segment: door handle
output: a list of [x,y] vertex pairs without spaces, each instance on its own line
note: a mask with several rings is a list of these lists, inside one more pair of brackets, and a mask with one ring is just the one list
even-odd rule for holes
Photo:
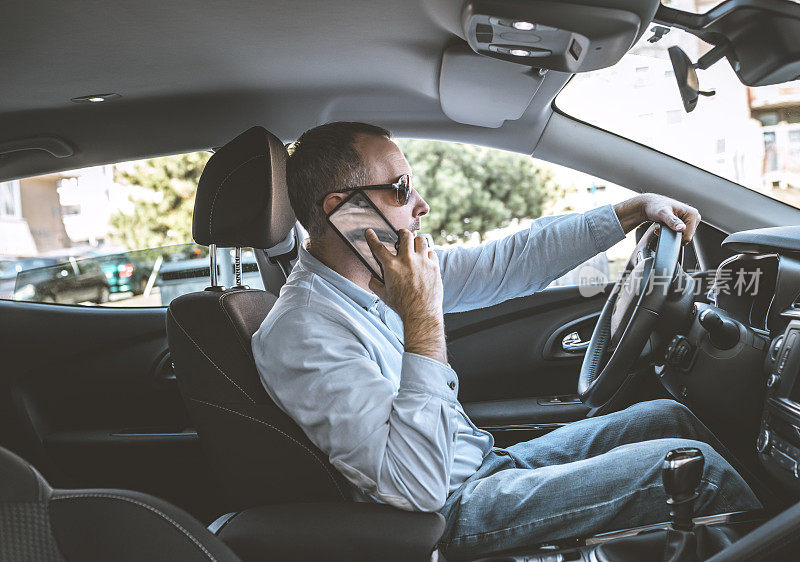
[[174,366],[169,350],[167,349],[161,353],[152,369],[153,376],[156,382],[160,384],[170,383],[171,384],[176,382],[177,378],[175,373]]
[[595,312],[570,321],[562,325],[551,333],[544,346],[543,353],[545,359],[567,360],[574,361],[588,350],[591,335],[600,313]]
[[580,335],[577,331],[573,331],[564,336],[561,342],[561,347],[564,352],[573,354],[577,354],[585,352],[588,349],[589,341],[582,341]]

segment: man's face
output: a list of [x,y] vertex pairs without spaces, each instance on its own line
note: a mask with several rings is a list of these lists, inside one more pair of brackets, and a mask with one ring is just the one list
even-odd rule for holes
[[[360,153],[369,173],[368,184],[377,184],[394,183],[404,174],[411,174],[411,169],[400,148],[391,140],[385,137],[369,136],[364,135],[356,143],[356,148]],[[429,207],[415,189],[411,191],[408,202],[402,206],[398,206],[395,191],[391,189],[384,190],[370,190],[364,192],[376,205],[396,229],[406,228],[413,232],[420,229],[420,218],[429,212]]]

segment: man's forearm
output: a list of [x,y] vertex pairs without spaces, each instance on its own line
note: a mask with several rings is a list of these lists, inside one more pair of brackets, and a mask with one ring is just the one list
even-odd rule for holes
[[428,357],[447,365],[447,353],[443,318],[429,315],[421,315],[404,319],[404,327],[405,351]]
[[615,212],[623,229],[627,233],[634,229],[646,219],[646,218],[640,195],[626,200],[613,206]]

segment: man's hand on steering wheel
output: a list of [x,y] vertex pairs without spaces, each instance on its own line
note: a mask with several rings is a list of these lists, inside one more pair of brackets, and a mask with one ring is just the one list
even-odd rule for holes
[[695,208],[670,198],[661,195],[650,193],[645,193],[622,202],[613,207],[625,232],[628,232],[643,222],[648,221],[659,222],[678,232],[682,232],[682,245],[688,244],[691,240],[701,219],[700,213]]
[[[677,293],[673,291],[676,275],[682,274],[679,264],[681,244],[690,241],[701,217],[695,209],[661,196],[646,194],[629,200],[615,207],[623,227],[629,230],[636,226],[643,217],[656,219],[638,241],[625,267],[623,275],[615,284],[601,312],[589,343],[579,377],[578,394],[583,402],[592,407],[603,407],[631,380],[635,371],[634,366],[645,351],[651,335],[659,325],[671,326],[672,318],[688,317],[693,301],[693,284],[689,277]],[[662,228],[660,223],[665,223],[671,228]],[[673,297],[669,306],[666,299]]]

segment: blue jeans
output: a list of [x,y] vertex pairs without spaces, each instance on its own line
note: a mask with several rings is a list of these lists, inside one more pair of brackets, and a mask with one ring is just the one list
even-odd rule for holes
[[451,494],[441,512],[448,521],[442,544],[447,560],[473,557],[486,552],[533,545],[564,538],[587,536],[601,532],[666,521],[670,518],[660,475],[664,455],[671,449],[689,446],[700,448],[705,455],[705,467],[695,511],[697,516],[760,508],[759,502],[744,480],[709,443],[719,446],[719,442],[687,408],[672,400],[656,400],[637,404],[619,412],[575,422],[532,440],[490,452],[479,469],[457,490]]

